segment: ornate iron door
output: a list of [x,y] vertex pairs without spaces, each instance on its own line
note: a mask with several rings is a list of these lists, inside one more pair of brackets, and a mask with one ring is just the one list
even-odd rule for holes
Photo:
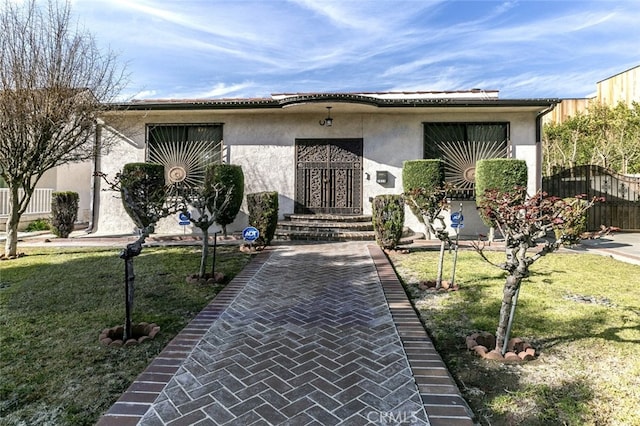
[[297,139],[296,144],[296,189],[295,212],[300,213],[361,214],[362,209],[361,189],[362,185],[362,139],[332,139],[328,140],[310,139]]

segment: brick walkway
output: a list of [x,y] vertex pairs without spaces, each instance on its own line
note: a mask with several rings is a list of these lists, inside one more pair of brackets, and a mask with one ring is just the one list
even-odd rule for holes
[[379,248],[361,243],[278,246],[260,254],[174,339],[100,420],[98,425],[335,425],[402,424],[425,425],[473,425],[468,408],[419,321],[385,256]]

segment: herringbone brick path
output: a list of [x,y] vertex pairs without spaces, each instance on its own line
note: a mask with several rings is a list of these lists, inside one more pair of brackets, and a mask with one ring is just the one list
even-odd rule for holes
[[[210,320],[210,328],[202,330],[199,322],[191,323],[163,352],[101,420],[100,425],[119,424],[161,425],[344,425],[397,424],[430,425],[427,414],[431,406],[442,407],[459,404],[459,394],[424,331],[419,337],[414,330],[418,320],[396,327],[392,313],[403,322],[406,298],[402,301],[398,282],[383,286],[367,246],[361,243],[336,243],[276,247],[236,278],[199,317]],[[436,399],[425,399],[425,388],[416,373],[418,367],[425,367],[417,374],[449,385],[437,387]],[[411,346],[406,352],[403,344],[417,344],[437,359],[423,365]],[[456,421],[461,419],[455,414],[440,420]],[[173,356],[185,358],[183,362],[174,361]],[[467,416],[463,424],[473,424]]]

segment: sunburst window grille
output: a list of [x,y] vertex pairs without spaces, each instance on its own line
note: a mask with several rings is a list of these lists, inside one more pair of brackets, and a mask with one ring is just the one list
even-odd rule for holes
[[424,123],[424,158],[441,158],[445,164],[445,180],[453,184],[456,189],[456,199],[473,199],[475,187],[475,166],[477,161],[481,159],[498,158],[505,158],[508,154],[508,137],[509,130],[508,123]]
[[203,183],[206,164],[211,163],[221,163],[223,146],[222,137],[222,125],[218,124],[211,125],[148,125],[148,161],[164,165],[166,182],[170,184],[178,184],[189,187],[199,186]]

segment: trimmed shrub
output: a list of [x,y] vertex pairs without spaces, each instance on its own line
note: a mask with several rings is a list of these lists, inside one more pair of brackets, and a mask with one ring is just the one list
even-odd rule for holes
[[249,225],[255,227],[260,233],[259,237],[256,241],[256,245],[265,246],[270,244],[274,236],[277,225],[278,215],[278,192],[260,192],[247,194],[247,204],[249,215]]
[[[244,194],[244,176],[241,166],[228,164],[211,164],[206,168],[205,177],[205,191],[210,191],[214,188],[220,188],[220,193],[216,196],[210,196],[206,194],[208,199],[213,203],[208,207],[211,212],[217,211],[216,223],[223,228],[223,235],[227,235],[226,226],[234,221],[240,209]],[[227,196],[229,194],[229,201],[224,207],[223,205]]]
[[124,165],[123,169],[119,176],[120,188],[124,208],[135,224],[138,228],[143,229],[155,224],[164,215],[163,209],[166,198],[165,179],[164,166],[160,164],[148,163],[129,163]]
[[379,195],[374,198],[372,206],[372,221],[378,245],[386,249],[394,249],[398,245],[401,238],[404,224],[404,201],[402,195],[391,194],[386,195]]
[[51,225],[53,233],[57,236],[63,238],[67,238],[73,230],[74,224],[77,218],[78,207],[79,203],[79,196],[78,192],[68,191],[66,192],[52,192],[52,199],[51,210],[52,214]]
[[517,187],[527,187],[528,170],[526,162],[523,160],[508,158],[496,158],[494,159],[487,159],[479,160],[476,164],[475,182],[476,192],[476,199],[483,194],[488,189],[495,189],[501,192],[507,192],[513,190]]
[[[442,160],[438,159],[424,159],[422,160],[411,160],[403,162],[402,176],[403,180],[403,191],[408,194],[413,192],[417,189],[424,189],[423,193],[430,193],[441,187],[444,182],[444,164]],[[410,205],[411,210],[422,223],[423,221],[422,215],[414,205]],[[423,204],[421,200],[416,200],[419,204]]]
[[[483,200],[483,194],[488,190],[496,190],[500,192],[509,192],[526,189],[527,184],[528,170],[526,162],[523,160],[508,158],[480,159],[476,164],[475,180],[476,204],[479,207]],[[481,214],[484,223],[488,226],[493,226],[489,220]]]

